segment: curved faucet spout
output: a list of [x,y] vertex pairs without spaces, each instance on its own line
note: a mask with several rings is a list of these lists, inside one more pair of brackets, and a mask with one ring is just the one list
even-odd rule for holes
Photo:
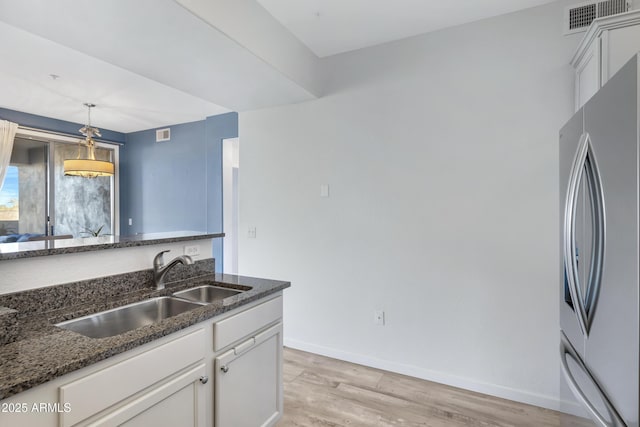
[[178,264],[189,265],[193,264],[193,260],[190,256],[184,255],[175,258],[165,265],[164,263],[163,254],[171,250],[162,251],[155,256],[153,263],[153,274],[154,284],[157,290],[161,290],[165,288],[164,281],[164,277],[169,270]]

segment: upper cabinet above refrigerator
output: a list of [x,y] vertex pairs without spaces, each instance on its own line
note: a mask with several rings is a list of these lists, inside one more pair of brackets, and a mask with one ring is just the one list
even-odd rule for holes
[[640,50],[640,9],[626,13],[595,19],[589,27],[572,58],[571,63],[575,70],[575,112],[581,107],[635,54]]

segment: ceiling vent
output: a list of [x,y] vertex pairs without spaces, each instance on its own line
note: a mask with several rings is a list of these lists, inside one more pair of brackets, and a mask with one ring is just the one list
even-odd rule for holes
[[631,8],[631,0],[608,0],[604,1],[590,1],[567,6],[564,11],[564,22],[563,24],[564,34],[569,34],[578,33],[582,31],[586,31],[589,26],[594,19],[626,12]]
[[162,129],[156,130],[156,142],[160,142],[169,141],[170,139],[170,128],[164,128],[166,129]]
[[608,0],[604,1],[592,1],[575,4],[565,8],[565,13],[563,27],[565,35],[580,32],[586,31],[589,26],[594,19],[626,12],[630,10],[630,0]]

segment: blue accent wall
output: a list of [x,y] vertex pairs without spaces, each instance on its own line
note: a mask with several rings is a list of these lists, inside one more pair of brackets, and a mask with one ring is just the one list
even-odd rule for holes
[[[136,132],[128,134],[102,129],[102,139],[124,144],[120,148],[120,235],[156,232],[189,230],[194,231],[223,232],[222,181],[222,139],[238,137],[238,114],[233,112],[206,118],[200,121],[169,126],[171,130],[171,141],[155,143],[155,129]],[[81,136],[78,131],[84,124],[76,123],[0,108],[0,120],[8,120],[29,127]],[[223,239],[214,239],[213,254],[216,259],[216,270],[221,271],[223,264]],[[133,226],[127,225],[130,217],[133,221]]]
[[[78,135],[79,138],[82,137],[78,130],[86,124],[75,123],[27,113],[1,108],[0,109],[0,120],[8,120],[23,126],[46,130],[55,132],[66,133],[72,135]],[[125,143],[126,137],[124,133],[113,131],[106,129],[100,128],[102,136],[100,139],[120,143]]]
[[[169,126],[171,130],[171,141],[155,143],[155,129],[126,134],[126,144],[121,150],[120,172],[121,234],[128,235],[153,232],[187,230],[195,231],[222,232],[222,139],[238,137],[238,113],[229,113],[212,117],[202,121]],[[222,269],[222,239],[215,239],[213,250],[217,271]],[[130,217],[133,221],[133,226],[127,225]]]
[[[204,133],[205,121],[170,126],[172,140],[164,142],[155,142],[155,129],[127,134],[127,144],[121,151],[126,153],[120,163],[121,215],[121,235],[183,230],[206,231],[206,166]],[[132,227],[127,224],[130,217],[133,221]]]

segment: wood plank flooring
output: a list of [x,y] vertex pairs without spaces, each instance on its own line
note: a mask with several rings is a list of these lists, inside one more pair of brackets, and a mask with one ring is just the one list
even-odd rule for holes
[[[561,425],[559,413],[546,409],[497,398],[461,389],[371,368],[296,350],[284,348],[284,415],[276,427],[303,426],[416,426],[439,427],[478,426],[519,427],[557,427]],[[578,418],[569,418],[563,416],[562,427],[585,427],[594,425],[585,423]]]

